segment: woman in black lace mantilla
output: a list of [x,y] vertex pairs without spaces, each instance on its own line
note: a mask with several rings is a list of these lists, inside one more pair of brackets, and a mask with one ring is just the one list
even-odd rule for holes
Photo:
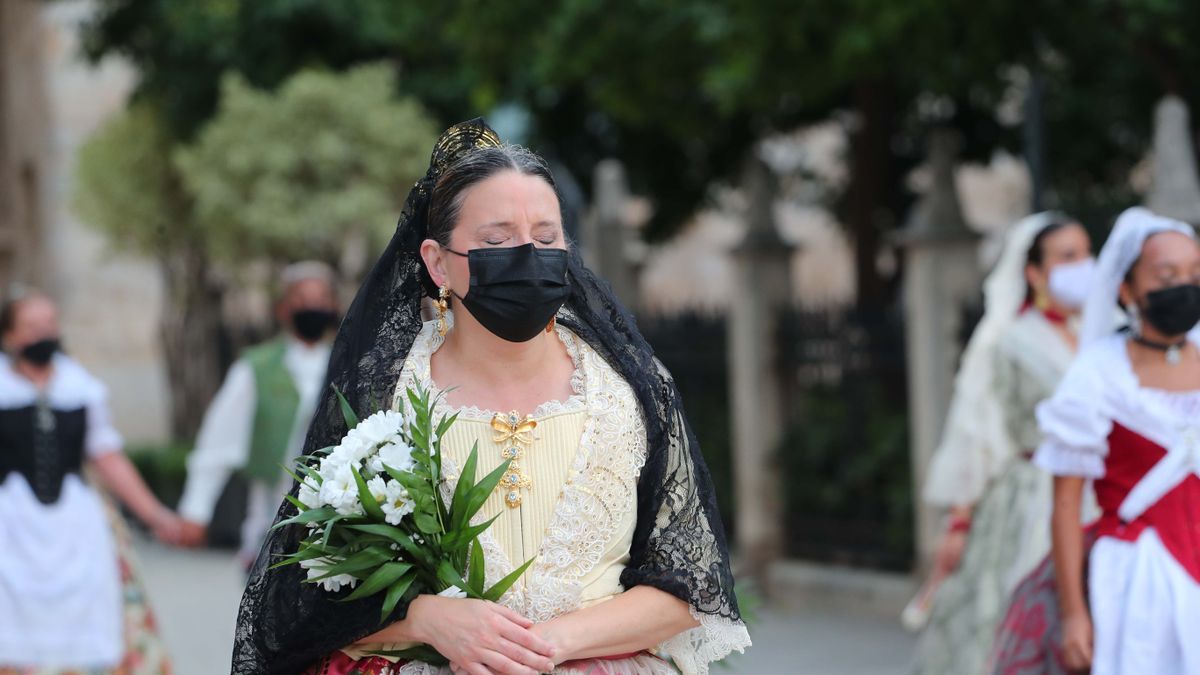
[[[481,539],[490,578],[529,557],[538,561],[499,603],[425,595],[406,598],[381,626],[379,597],[337,603],[348,591],[332,593],[307,582],[300,566],[269,567],[296,547],[304,526],[275,529],[260,553],[241,604],[233,660],[233,673],[627,673],[708,673],[709,664],[751,644],[736,601],[726,542],[710,478],[672,380],[608,285],[591,273],[566,241],[557,189],[544,161],[526,149],[503,144],[481,119],[446,130],[434,149],[428,173],[411,190],[392,241],[367,277],[338,332],[328,377],[357,411],[378,410],[413,383],[450,390],[441,405],[461,416],[442,443],[450,467],[461,447],[479,441],[481,472],[502,461],[487,427],[500,410],[537,420],[537,433],[526,450],[521,487],[495,493],[480,516],[499,518]],[[337,444],[346,431],[332,390],[320,403],[306,442],[306,452]],[[380,645],[430,643],[452,662],[448,668],[369,655]],[[436,321],[422,322],[420,301],[426,296],[445,299],[450,310]],[[285,501],[277,518],[295,514]]]

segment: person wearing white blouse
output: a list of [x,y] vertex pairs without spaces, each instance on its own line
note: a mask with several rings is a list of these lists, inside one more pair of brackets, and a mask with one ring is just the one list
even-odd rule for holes
[[206,413],[187,465],[188,476],[178,510],[187,522],[185,529],[187,542],[196,546],[205,540],[218,500],[232,475],[239,472],[250,484],[246,512],[241,528],[239,558],[247,567],[254,559],[273,518],[277,504],[291,482],[282,466],[301,454],[301,447],[324,381],[330,353],[329,335],[338,321],[332,269],[320,262],[301,262],[286,267],[281,278],[283,294],[276,308],[278,322],[285,328],[283,335],[250,349],[234,363]]
[[180,544],[182,521],[153,495],[122,450],[124,440],[112,421],[107,387],[62,350],[57,306],[49,297],[33,291],[7,301],[0,310],[0,456],[0,673],[119,672],[132,674],[170,672],[170,664],[157,633],[121,516],[107,505],[104,492],[116,498],[165,543]]

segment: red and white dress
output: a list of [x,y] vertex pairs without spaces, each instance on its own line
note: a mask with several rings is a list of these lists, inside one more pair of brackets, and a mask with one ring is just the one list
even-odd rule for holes
[[1175,392],[1142,387],[1129,362],[1125,336],[1115,335],[1082,351],[1053,397],[1038,407],[1037,417],[1045,438],[1034,462],[1055,475],[1091,478],[1103,514],[1095,527],[1098,538],[1089,555],[1088,594],[1094,629],[1093,675],[1180,675],[1200,673],[1200,389]]

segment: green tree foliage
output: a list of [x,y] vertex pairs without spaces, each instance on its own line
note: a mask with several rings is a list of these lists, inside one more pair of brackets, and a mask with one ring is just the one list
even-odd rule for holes
[[83,220],[104,232],[114,244],[148,255],[157,256],[170,246],[170,241],[184,231],[191,233],[194,229],[183,203],[171,161],[171,143],[160,117],[151,106],[143,103],[133,105],[110,119],[82,146],[78,158],[73,206]]
[[131,57],[143,73],[140,92],[163,100],[171,131],[187,137],[215,110],[221,72],[241,72],[255,86],[273,87],[297,69],[317,62],[339,69],[360,61],[389,58],[403,71],[406,91],[421,100],[445,124],[485,112],[498,103],[515,102],[532,113],[536,145],[586,180],[600,157],[617,156],[625,162],[636,191],[653,196],[657,212],[649,236],[666,237],[703,201],[713,181],[735,179],[751,142],[765,134],[842,111],[852,112],[851,183],[838,209],[859,244],[859,285],[867,295],[887,295],[873,275],[876,246],[886,230],[902,221],[910,201],[903,179],[905,170],[921,159],[929,124],[950,124],[964,132],[968,156],[983,157],[998,146],[1021,150],[1021,130],[999,124],[993,112],[1013,83],[1013,66],[1036,71],[1044,80],[1048,180],[1067,205],[1119,192],[1129,167],[1147,148],[1151,105],[1167,90],[1200,104],[1189,74],[1200,65],[1200,51],[1189,48],[1189,38],[1200,32],[1200,3],[1184,0],[906,0],[792,0],[650,0],[614,4],[595,0],[405,3],[382,0],[194,0],[110,0],[90,29],[92,55],[116,52]]
[[225,368],[218,350],[224,330],[221,315],[222,289],[212,268],[231,270],[248,260],[318,258],[337,263],[348,241],[379,245],[390,232],[409,188],[424,170],[436,126],[416,102],[396,97],[395,69],[380,64],[359,66],[341,74],[310,70],[300,72],[273,91],[255,90],[234,74],[226,79],[220,109],[190,144],[179,141],[155,96],[145,95],[107,122],[81,149],[74,203],[83,219],[105,232],[114,243],[158,259],[166,290],[161,333],[172,394],[172,427],[177,439],[191,438]]
[[341,75],[323,71],[302,71],[273,92],[252,88],[238,75],[229,75],[224,82],[219,110],[191,145],[178,150],[176,162],[210,252],[216,260],[233,262],[250,258],[294,259],[312,257],[336,261],[348,236],[365,235],[375,250],[387,241],[409,188],[423,173],[436,133],[434,124],[417,103],[395,97],[395,70],[379,64],[354,68]]

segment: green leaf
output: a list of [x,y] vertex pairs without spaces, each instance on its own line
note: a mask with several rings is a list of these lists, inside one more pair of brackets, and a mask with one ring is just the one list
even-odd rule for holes
[[470,549],[468,576],[467,581],[473,591],[478,594],[482,594],[484,590],[485,578],[485,562],[482,548],[476,539]]
[[482,599],[494,602],[497,602],[525,572],[531,565],[535,559],[530,559],[510,574],[495,584],[482,594]]
[[377,547],[371,547],[353,554],[343,560],[325,568],[322,576],[312,580],[313,582],[325,579],[340,574],[350,574],[378,567],[392,559],[391,551],[382,545]]
[[384,623],[391,614],[404,594],[411,586],[415,580],[416,576],[415,572],[409,572],[392,584],[388,589],[381,611],[380,624]]
[[423,511],[415,511],[411,516],[418,529],[423,533],[429,535],[436,535],[441,534],[442,530],[441,526],[435,517]]
[[457,420],[458,416],[457,411],[451,415],[443,417],[439,423],[436,430],[437,435],[440,439]]
[[[280,468],[282,468],[286,474],[298,483],[303,483],[304,481],[300,478],[298,474],[283,464],[279,464]],[[299,462],[302,458],[299,458],[295,461]],[[297,463],[296,466],[302,466]]]
[[412,568],[411,564],[399,562],[391,562],[383,565],[373,573],[347,597],[341,602],[348,602],[370,596],[391,585]]
[[348,429],[353,429],[359,425],[359,418],[351,407],[348,401],[336,385],[330,384],[338,400],[342,414]]
[[481,534],[489,528],[502,514],[498,514],[485,522],[474,526],[468,526],[453,530],[449,532],[441,539],[442,547],[448,551],[456,551],[463,550]]
[[435,649],[427,645],[421,645],[411,648],[399,650],[385,650],[368,652],[373,655],[392,657],[410,661],[417,661],[435,666],[442,665],[446,665],[450,662]]
[[282,560],[270,566],[270,570],[301,562],[307,560],[329,555],[329,551],[317,544],[303,544],[300,551],[294,554],[288,556]]
[[386,473],[403,486],[410,494],[421,491],[427,491],[432,489],[425,479],[413,473],[401,471],[385,466]]
[[440,581],[448,587],[455,586],[468,594],[468,596],[478,599],[482,599],[479,593],[473,590],[467,582],[463,580],[458,571],[447,561],[443,560],[438,567],[437,574]]
[[474,484],[476,472],[478,449],[478,441],[473,444],[470,454],[464,464],[451,500],[450,511],[450,530],[457,530],[467,521],[464,517],[466,503],[470,489]]
[[328,546],[331,538],[334,531],[334,527],[337,523],[349,520],[352,516],[341,515],[337,515],[326,522],[323,533],[322,540],[322,546]]
[[323,484],[323,479],[316,467],[305,464],[298,467],[301,472],[315,481],[318,487]]
[[313,508],[306,505],[297,498],[289,494],[284,496],[284,499],[296,507],[302,513]]
[[430,555],[429,551],[419,546],[404,532],[397,527],[385,524],[365,524],[361,525],[349,525],[347,529],[358,531],[385,537],[400,545],[404,551],[430,569],[434,569],[436,565]]
[[326,506],[307,510],[297,515],[279,522],[272,527],[272,529],[278,529],[288,525],[297,524],[304,524],[325,521],[338,515],[334,508]]
[[470,488],[462,516],[460,522],[469,522],[482,507],[488,498],[492,494],[512,461],[506,459],[493,471],[486,476],[477,484]]
[[363,505],[366,512],[370,517],[376,520],[383,520],[385,516],[379,504],[370,492],[364,479],[356,467],[351,465],[351,470],[357,486],[360,500]]

